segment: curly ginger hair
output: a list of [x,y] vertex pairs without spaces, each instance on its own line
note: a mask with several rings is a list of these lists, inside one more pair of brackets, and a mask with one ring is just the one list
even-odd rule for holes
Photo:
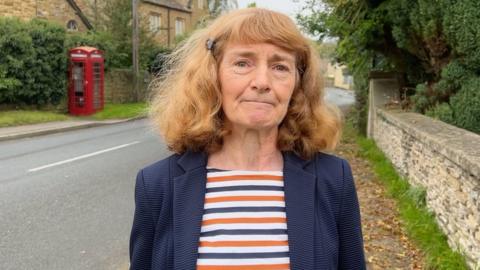
[[[210,25],[195,32],[170,55],[167,62],[167,69],[154,85],[154,95],[150,105],[150,116],[154,124],[159,130],[169,149],[177,153],[182,153],[188,150],[212,153],[222,148],[223,138],[229,132],[224,125],[224,114],[222,108],[222,93],[218,78],[218,68],[227,44],[243,44],[266,43],[272,44],[295,54],[298,78],[286,115],[278,129],[277,148],[282,151],[292,151],[305,159],[311,158],[316,152],[334,149],[339,139],[341,131],[341,118],[338,110],[324,101],[324,84],[320,72],[318,55],[308,39],[303,36],[293,21],[286,15],[265,9],[257,8],[248,8],[234,11],[218,18]],[[208,51],[206,43],[209,39],[215,41],[214,49]]]

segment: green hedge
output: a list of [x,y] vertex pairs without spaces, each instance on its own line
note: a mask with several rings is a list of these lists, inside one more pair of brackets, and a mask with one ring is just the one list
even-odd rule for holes
[[[77,46],[88,46],[97,47],[105,52],[105,70],[112,68],[130,68],[132,63],[131,56],[131,43],[126,40],[119,41],[114,35],[104,31],[81,33],[67,33],[61,25],[43,20],[35,19],[28,22],[13,18],[6,18],[0,17],[0,104],[10,107],[42,107],[64,103],[67,95],[67,55],[68,50]],[[161,47],[148,37],[144,37],[140,45],[140,63],[141,69],[147,69],[153,71],[160,69],[162,64],[161,59],[155,56],[159,53],[169,53],[169,50]]]
[[104,58],[105,62],[104,64],[105,70],[112,68],[130,67],[131,61],[130,54],[125,51],[121,51],[118,43],[116,43],[110,34],[105,32],[89,32],[85,33],[79,32],[74,33],[67,33],[65,44],[65,49],[68,50],[80,46],[89,46],[97,48],[104,52]]
[[43,20],[33,20],[26,23],[17,19],[7,18],[0,18],[0,103],[5,104],[16,104],[37,105],[58,104],[65,94],[66,76],[66,57],[64,51],[65,31],[62,27],[47,22]]
[[[75,33],[68,33],[65,46],[67,48],[73,48],[79,46],[92,46],[100,49],[104,51],[105,63],[105,69],[107,70],[111,68],[130,68],[132,65],[132,45],[130,40],[118,40],[118,38],[108,32],[102,31],[95,31],[97,32]],[[142,40],[139,45],[139,59],[140,69],[145,69],[150,70],[152,65],[158,65],[155,63],[156,55],[160,53],[169,53],[170,50],[157,44],[149,37],[144,35],[139,38]]]

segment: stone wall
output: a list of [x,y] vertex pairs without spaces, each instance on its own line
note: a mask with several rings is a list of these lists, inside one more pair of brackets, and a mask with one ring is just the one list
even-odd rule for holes
[[369,136],[373,137],[379,147],[393,163],[399,173],[407,179],[411,185],[424,188],[426,192],[426,205],[433,212],[440,227],[447,236],[450,246],[462,252],[467,259],[469,266],[476,270],[480,265],[480,136],[478,135],[416,113],[404,112],[398,109],[386,109],[385,105],[390,106],[394,103],[396,89],[392,89],[393,81],[388,79],[373,79],[370,86],[370,103]]
[[132,70],[126,69],[111,69],[105,72],[104,85],[104,99],[105,103],[128,103],[137,101],[141,102],[146,100],[148,96],[148,86],[151,79],[149,73],[142,73],[140,92],[137,99],[134,89],[133,76]]
[[[71,6],[64,0],[0,0],[0,16],[17,17],[21,19],[27,20],[35,18],[41,18],[56,22],[66,28],[67,24],[70,20],[76,21],[78,27],[78,31],[86,31],[87,28]],[[83,0],[76,0],[76,3],[81,7],[85,7],[86,5]]]
[[20,1],[16,0],[0,0],[0,16],[4,16],[17,17],[23,19],[30,19],[36,17],[37,11],[37,5],[35,4],[35,0],[24,0]]

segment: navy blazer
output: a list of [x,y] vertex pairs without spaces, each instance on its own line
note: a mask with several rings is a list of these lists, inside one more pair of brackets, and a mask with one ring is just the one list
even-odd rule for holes
[[[358,201],[350,167],[346,160],[320,152],[312,160],[304,160],[292,153],[285,151],[283,168],[290,264],[291,270],[356,269],[366,269],[365,262]],[[196,269],[197,255],[206,188],[206,172],[207,157],[205,153],[187,152],[182,155],[173,155],[143,169],[138,173],[135,190],[135,212],[130,241],[130,251],[131,269],[188,270]]]

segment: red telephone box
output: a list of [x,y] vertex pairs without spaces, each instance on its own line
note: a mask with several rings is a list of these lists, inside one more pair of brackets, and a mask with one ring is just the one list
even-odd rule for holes
[[69,85],[68,89],[69,101],[69,112],[73,115],[89,115],[94,113],[103,109],[104,103],[104,59],[102,51],[92,47],[79,47],[69,50],[69,56],[70,61],[69,66]]

